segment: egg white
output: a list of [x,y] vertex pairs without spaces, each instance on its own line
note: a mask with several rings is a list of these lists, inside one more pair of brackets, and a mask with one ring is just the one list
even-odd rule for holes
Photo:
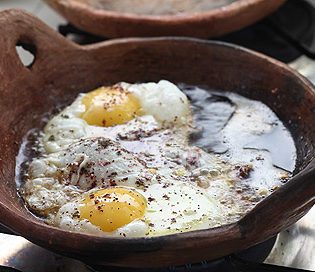
[[71,105],[67,107],[60,113],[51,119],[45,127],[44,132],[43,144],[46,152],[51,153],[61,150],[78,139],[95,135],[103,136],[109,134],[109,136],[116,137],[118,134],[127,135],[135,128],[143,130],[146,133],[159,128],[179,124],[186,124],[189,120],[189,103],[187,97],[173,84],[167,81],[163,80],[158,83],[133,84],[121,83],[122,87],[133,94],[139,100],[144,116],[135,119],[125,125],[118,125],[112,128],[105,128],[88,125],[80,116],[84,113],[85,107],[82,102],[83,94],[79,95],[75,101]]
[[79,209],[79,202],[68,202],[59,209],[57,214],[54,219],[54,224],[66,230],[80,232],[84,232],[100,236],[117,237],[141,237],[145,236],[148,232],[148,225],[142,220],[135,220],[128,224],[112,232],[104,232],[98,227],[92,224],[86,219],[80,220],[74,216]]
[[[138,237],[147,235],[154,236],[214,227],[228,223],[241,215],[245,211],[240,197],[234,195],[235,170],[233,164],[227,164],[215,155],[189,145],[188,137],[191,129],[191,113],[187,97],[173,84],[164,80],[157,83],[135,84],[120,83],[121,87],[132,93],[139,101],[144,114],[124,124],[111,127],[101,127],[89,125],[80,117],[86,108],[81,101],[85,94],[80,94],[74,102],[50,120],[44,129],[41,141],[43,155],[30,162],[29,177],[22,191],[23,196],[28,206],[37,213],[44,216],[48,223],[68,230],[85,232],[98,235]],[[105,233],[85,219],[81,220],[76,215],[83,196],[109,186],[120,186],[137,190],[147,201],[147,209],[143,217],[128,224],[110,233]],[[230,201],[227,207],[226,198]]]
[[189,112],[189,103],[187,98],[185,94],[179,90],[177,86],[170,82],[162,79],[159,83],[155,83],[133,84],[122,83],[121,86],[129,91],[136,96],[139,101],[140,101],[141,107],[145,114],[151,115],[160,122],[178,124],[186,124]]

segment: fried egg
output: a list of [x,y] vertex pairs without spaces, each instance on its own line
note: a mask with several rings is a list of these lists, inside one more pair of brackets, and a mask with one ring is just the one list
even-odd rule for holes
[[[189,103],[187,97],[173,84],[164,80],[157,83],[135,84],[135,85],[123,83],[108,87],[101,87],[85,95],[81,95],[68,107],[50,121],[46,126],[44,130],[45,138],[43,140],[46,152],[55,152],[67,146],[74,141],[81,138],[93,135],[104,136],[105,131],[113,135],[112,131],[118,126],[119,132],[128,134],[135,125],[137,130],[147,133],[158,128],[184,124],[188,122],[189,114]],[[119,126],[127,123],[129,120],[134,123],[127,126]],[[98,129],[104,127],[111,127],[111,130]],[[152,125],[147,120],[151,120]]]
[[137,237],[165,235],[215,227],[233,222],[241,217],[262,198],[255,187],[251,187],[244,174],[251,171],[251,166],[247,163],[243,165],[239,163],[235,164],[225,156],[220,156],[193,145],[190,141],[190,135],[195,129],[191,104],[186,95],[175,85],[167,81],[163,80],[157,83],[145,83],[139,84],[119,83],[115,85],[102,87],[80,95],[67,107],[49,121],[42,132],[38,143],[35,147],[40,155],[30,161],[27,174],[27,178],[20,191],[28,208],[48,223],[66,230],[81,232],[102,236],[123,237]]

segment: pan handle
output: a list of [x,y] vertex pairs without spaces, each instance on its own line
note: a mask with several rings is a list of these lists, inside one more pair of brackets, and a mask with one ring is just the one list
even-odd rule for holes
[[248,238],[250,237],[258,242],[260,237],[268,238],[273,236],[281,230],[285,229],[305,215],[312,207],[315,203],[315,158],[313,158],[311,162],[300,172],[290,179],[290,181],[261,202],[240,221],[239,224],[241,232],[244,238]]
[[[63,52],[74,51],[81,48],[79,46],[69,41],[32,15],[24,11],[16,9],[8,9],[0,12],[0,73],[1,85],[5,90],[5,86],[10,84],[14,79],[26,77],[32,79],[31,74],[43,74],[38,72],[49,66],[47,64],[53,61],[58,63],[63,56]],[[24,66],[16,50],[16,46],[20,45],[34,55],[34,59],[32,64],[28,66]],[[0,226],[0,232],[8,234],[15,234],[1,225]]]
[[[0,12],[0,73],[2,80],[7,78],[9,80],[21,75],[29,73],[33,70],[37,69],[40,70],[41,66],[45,67],[47,62],[53,61],[57,61],[63,57],[62,52],[69,50],[73,50],[80,47],[79,46],[69,41],[32,15],[24,11],[16,9],[11,9]],[[34,60],[32,64],[24,67],[15,48],[20,45],[34,55]]]

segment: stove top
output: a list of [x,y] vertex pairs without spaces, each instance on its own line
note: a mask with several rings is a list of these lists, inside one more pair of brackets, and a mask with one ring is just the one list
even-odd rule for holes
[[[288,2],[275,13],[262,21],[239,31],[216,39],[222,41],[234,43],[263,53],[285,62],[315,83],[315,0],[288,0]],[[256,264],[253,258],[245,258],[241,255],[228,257],[220,261],[229,267],[230,271],[256,271],[315,271],[315,207],[313,207],[306,216],[288,229],[277,236],[276,241],[272,240],[266,243],[267,257],[264,264]],[[76,260],[60,256],[37,246],[19,236],[0,233],[0,272],[9,271],[35,272],[57,272],[62,271],[79,272],[98,271],[92,268]],[[70,25],[59,25],[59,32],[78,43],[87,44],[103,41],[104,39],[81,31]],[[205,261],[198,264],[155,270],[156,271],[214,271],[213,262],[209,263]],[[107,272],[129,271],[131,269],[111,268],[102,269]],[[227,271],[225,267],[219,266],[219,271]],[[15,269],[2,268],[1,266],[11,267]],[[288,269],[282,267],[292,267]]]

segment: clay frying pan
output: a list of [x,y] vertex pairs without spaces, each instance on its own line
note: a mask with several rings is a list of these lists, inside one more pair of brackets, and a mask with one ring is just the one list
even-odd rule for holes
[[[268,239],[295,222],[305,214],[315,202],[315,162],[314,158],[315,136],[315,94],[313,85],[303,77],[282,63],[260,54],[229,44],[182,38],[128,39],[115,40],[88,46],[78,46],[67,40],[40,21],[29,14],[18,10],[8,10],[0,13],[0,72],[1,77],[0,91],[0,223],[14,232],[47,249],[97,265],[109,264],[119,266],[140,267],[169,266],[215,259],[247,248]],[[66,231],[47,225],[27,211],[17,193],[15,181],[15,168],[16,156],[23,138],[30,129],[39,127],[43,115],[61,104],[70,103],[78,94],[95,88],[101,85],[112,84],[120,81],[135,82],[157,81],[161,79],[167,79],[173,82],[204,86],[221,91],[233,91],[250,98],[259,100],[271,107],[292,133],[298,150],[298,159],[295,174],[287,183],[264,200],[238,222],[217,228],[151,238],[104,238],[85,234]],[[20,60],[15,49],[16,44],[22,44],[34,53],[35,59],[32,65],[25,67]]]
[[[201,12],[183,14],[179,15],[165,15],[161,16],[155,15],[138,15],[134,13],[130,13],[120,12],[120,9],[112,10],[101,4],[103,0],[45,0],[50,6],[63,16],[71,23],[80,29],[96,35],[112,38],[119,37],[135,37],[166,36],[185,36],[203,38],[215,37],[238,30],[259,20],[270,14],[283,4],[286,0],[238,0],[229,5],[214,9]],[[152,0],[148,1],[137,1],[140,9],[143,4]],[[98,8],[98,6],[104,6],[104,8]],[[114,0],[124,2],[125,0]]]

